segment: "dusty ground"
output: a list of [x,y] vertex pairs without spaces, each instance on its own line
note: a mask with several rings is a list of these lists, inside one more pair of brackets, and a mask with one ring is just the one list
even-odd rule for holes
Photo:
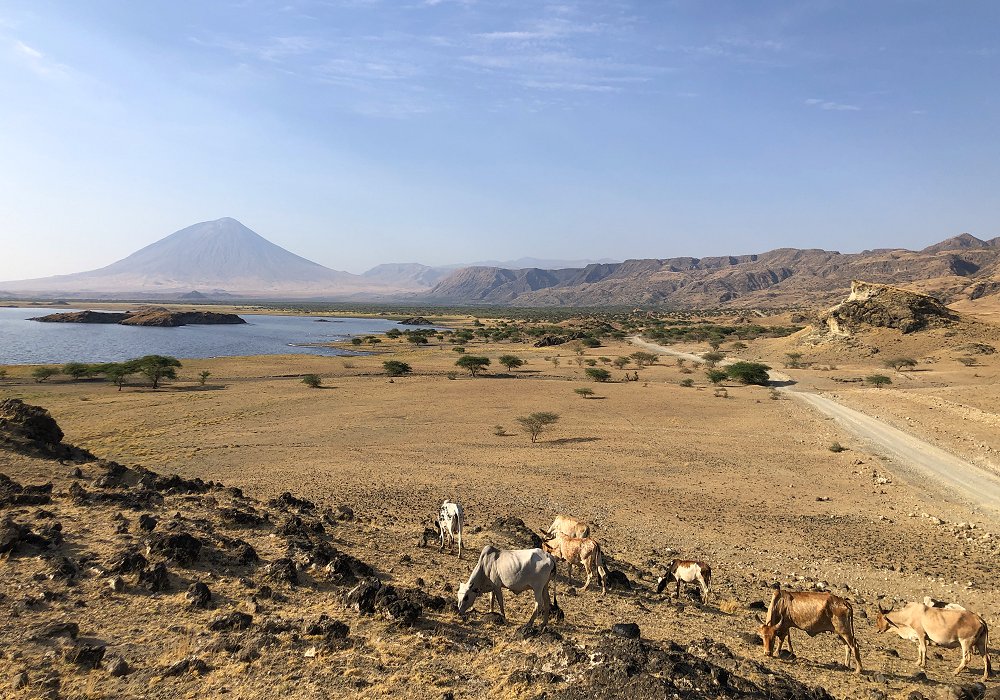
[[[104,458],[242,487],[248,494],[265,500],[287,490],[325,505],[349,504],[360,521],[336,529],[337,541],[397,582],[412,586],[420,576],[437,595],[467,577],[472,563],[413,546],[427,516],[446,495],[465,504],[470,553],[496,537],[489,525],[498,517],[516,516],[535,528],[546,525],[557,511],[588,519],[613,565],[637,580],[642,593],[599,598],[591,591],[563,599],[567,622],[557,628],[577,640],[595,639],[616,621],[636,621],[647,638],[681,643],[712,636],[748,658],[761,655],[750,636],[757,624],[746,605],[764,599],[772,582],[802,589],[820,582],[855,601],[857,610],[928,595],[960,602],[1000,625],[999,524],[976,521],[975,537],[948,524],[971,520],[968,511],[926,499],[894,477],[890,468],[795,401],[773,399],[767,388],[729,386],[719,398],[697,370],[690,374],[668,361],[639,370],[639,382],[588,383],[569,348],[468,344],[468,352],[494,357],[493,375],[473,379],[453,366],[458,356],[448,344],[413,350],[401,343],[384,343],[377,355],[344,359],[300,356],[185,361],[181,379],[161,391],[132,388],[119,392],[101,382],[30,384],[23,369],[12,370],[2,392],[48,408],[73,442]],[[385,625],[368,619],[351,625],[362,646],[314,661],[287,653],[291,670],[281,675],[236,663],[177,689],[251,698],[270,682],[310,698],[328,682],[369,698],[404,694],[433,698],[450,689],[459,697],[537,695],[507,680],[527,654],[540,653],[541,641],[513,641],[513,627],[495,629],[481,619],[483,604],[466,624],[449,610],[432,616],[440,626],[467,625],[497,642],[487,665],[476,666],[477,653],[423,632],[386,636]],[[827,664],[843,656],[831,637],[796,638],[798,660],[764,662],[842,697],[866,697],[873,688],[897,697],[932,687],[910,679],[915,648],[899,639],[878,638],[862,614],[856,619],[863,658],[871,673],[860,679]],[[988,371],[941,360],[918,375],[929,383],[920,389],[852,389],[832,377],[863,376],[878,359],[840,365],[837,370],[803,370],[817,386],[831,386],[863,409],[922,420],[909,394],[945,401],[948,391],[977,395],[955,414],[930,403],[943,445],[961,434],[966,408],[977,408],[985,421],[997,419],[974,374]],[[649,591],[660,565],[677,555],[707,559],[715,570],[716,604],[676,606]],[[181,657],[207,615],[182,615],[151,640],[146,626],[122,623],[142,607],[119,607],[120,620],[91,604],[81,616],[95,631],[111,627],[126,644],[152,643]],[[28,483],[50,478],[40,463],[0,453],[0,471]],[[561,420],[532,444],[514,417],[541,410],[557,412]],[[117,683],[96,672],[69,676],[76,696],[104,697]],[[927,668],[932,683],[950,681],[956,652],[943,649]],[[416,375],[390,381],[381,374],[381,361],[391,358],[410,362]],[[757,341],[741,355],[779,358],[785,348],[776,341]],[[311,599],[305,612],[345,615],[335,597]],[[505,377],[495,358],[511,351],[529,362]],[[584,358],[625,356],[635,349],[623,344],[587,350]],[[507,606],[512,622],[526,618],[529,601],[521,595]],[[33,659],[7,657],[0,660],[6,678]],[[162,616],[171,614],[175,594],[150,601]],[[310,371],[323,376],[323,389],[308,389],[299,378]],[[218,582],[236,604],[242,599],[235,580]],[[206,388],[192,380],[203,368],[213,373]],[[583,400],[572,389],[586,385],[597,397]],[[102,532],[112,526],[99,519],[84,524]],[[57,514],[67,521],[88,517],[71,511]],[[267,537],[251,543],[267,557]],[[828,447],[837,440],[850,449],[835,454]],[[696,380],[692,389],[678,385],[685,377]],[[365,684],[343,685],[359,675]]]

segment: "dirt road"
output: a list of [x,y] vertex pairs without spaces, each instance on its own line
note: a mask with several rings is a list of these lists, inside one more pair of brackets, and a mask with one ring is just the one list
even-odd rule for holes
[[[989,510],[994,517],[1000,515],[1000,479],[968,462],[913,435],[898,429],[878,419],[843,405],[823,395],[782,386],[781,390],[788,395],[810,406],[821,413],[832,418],[848,432],[872,445],[875,449],[893,459],[900,476],[918,488],[937,487],[937,492],[958,497],[961,501]],[[632,336],[632,344],[651,351],[683,358],[695,362],[705,362],[697,355],[678,351]],[[788,377],[772,371],[770,377],[781,382],[789,381]]]

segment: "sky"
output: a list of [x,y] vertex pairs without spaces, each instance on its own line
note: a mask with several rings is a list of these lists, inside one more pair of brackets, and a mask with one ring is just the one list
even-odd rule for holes
[[382,262],[452,263],[529,256],[561,259],[696,256],[761,252],[782,246],[853,251],[883,247],[919,248],[965,231],[986,239],[1000,235],[1000,3],[990,0],[950,2],[915,0],[223,0],[0,0],[0,281],[74,272],[103,266],[192,223],[231,216],[284,248],[336,269],[359,272]]

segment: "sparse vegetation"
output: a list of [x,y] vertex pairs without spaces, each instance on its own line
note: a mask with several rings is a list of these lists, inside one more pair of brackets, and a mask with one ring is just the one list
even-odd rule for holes
[[844,451],[848,448],[843,447],[839,442],[835,441],[828,446],[828,450],[834,453],[839,453]]
[[703,354],[702,357],[707,367],[713,368],[725,358],[725,353],[715,350]]
[[514,355],[506,354],[499,357],[498,362],[505,367],[509,371],[522,366],[526,363],[524,360]]
[[801,360],[802,356],[802,352],[789,352],[785,354],[787,359],[784,365],[787,368],[797,369],[802,367]]
[[679,383],[681,387],[689,388],[694,386],[694,380],[691,378],[684,378]]
[[505,426],[499,424],[494,426],[493,431],[494,436],[506,436]]
[[885,375],[875,374],[866,377],[864,382],[877,388],[881,388],[892,384],[891,378]]
[[200,386],[205,386],[207,380],[210,375],[211,377],[211,372],[207,370],[203,370],[203,371],[199,373],[198,378],[199,376],[199,382]]
[[893,369],[900,372],[905,368],[909,369],[917,366],[917,362],[914,358],[903,357],[901,358],[894,358],[885,360],[883,364],[884,367]]
[[135,367],[130,363],[113,363],[108,365],[105,372],[105,375],[109,381],[116,385],[119,392],[126,385],[130,376],[135,373]]
[[623,369],[626,365],[630,364],[632,360],[628,357],[621,356],[616,358],[613,362],[614,366],[619,369]]
[[135,372],[144,376],[150,381],[154,390],[158,388],[160,382],[165,379],[176,380],[176,370],[182,366],[178,359],[170,356],[154,355],[148,355],[134,360],[130,360]]
[[470,355],[464,355],[454,364],[468,371],[472,377],[476,377],[479,373],[483,371],[491,364],[491,360],[486,357]]
[[76,380],[78,380],[91,375],[93,371],[92,369],[93,365],[89,365],[77,362],[71,362],[63,365],[62,369],[62,373]]
[[578,388],[574,388],[574,392],[580,396],[585,399],[589,398],[594,395],[595,392],[591,389],[586,387],[582,387]]
[[978,360],[976,358],[969,356],[963,356],[958,358],[958,361],[965,366],[970,367],[976,366],[978,364]]
[[658,355],[654,353],[639,351],[633,353],[629,356],[636,364],[639,368],[655,363],[658,357]]
[[44,382],[53,376],[59,374],[59,370],[54,367],[42,366],[34,369],[31,373],[31,375],[34,379],[36,383],[40,383]]
[[716,369],[710,369],[706,371],[706,376],[712,384],[718,385],[728,377],[726,370]]
[[558,421],[559,415],[552,412],[535,412],[525,416],[517,417],[516,421],[530,434],[532,443],[536,442],[538,436],[549,426]]
[[383,367],[388,377],[399,377],[407,375],[412,372],[411,366],[407,363],[401,361],[391,360],[383,362]]
[[465,353],[466,349],[464,346],[456,346],[452,348],[452,350],[457,353]]
[[301,381],[309,387],[312,388],[318,388],[322,386],[322,379],[316,374],[307,374],[303,376]]

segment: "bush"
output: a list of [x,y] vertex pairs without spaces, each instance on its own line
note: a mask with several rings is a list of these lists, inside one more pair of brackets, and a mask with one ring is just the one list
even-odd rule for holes
[[464,346],[456,346],[452,348],[453,351],[457,353],[465,353],[466,349]]
[[104,373],[108,380],[117,386],[119,392],[126,384],[130,375],[134,373],[135,369],[129,362],[124,363],[111,363],[105,366]]
[[34,379],[36,383],[41,383],[53,376],[59,374],[59,369],[52,367],[46,367],[44,366],[35,368],[32,372],[31,375]]
[[740,361],[727,366],[725,370],[729,378],[747,385],[756,385],[767,386],[769,379],[768,374],[769,366],[759,363]]
[[865,378],[865,382],[877,388],[881,388],[884,386],[892,384],[892,380],[889,376],[875,374],[877,375],[871,375]]
[[619,369],[623,369],[626,365],[631,363],[631,358],[627,357],[617,357],[613,362],[614,366]]
[[659,356],[654,353],[639,351],[633,353],[629,356],[636,364],[639,368],[655,363],[658,357]]
[[446,373],[446,375],[447,379],[452,380],[456,380],[458,375],[458,373],[453,371],[450,371]]
[[404,362],[392,360],[383,362],[383,367],[386,373],[390,377],[395,377],[404,376],[411,373],[412,369],[410,365]]
[[790,352],[786,354],[787,360],[785,363],[785,368],[801,368],[801,363],[802,353],[798,352]]
[[595,392],[592,389],[584,387],[574,389],[575,393],[586,399],[594,395]]
[[726,371],[718,369],[710,369],[706,371],[706,375],[709,381],[713,384],[719,384],[729,376]]
[[835,453],[839,453],[844,451],[848,448],[843,447],[840,443],[835,441],[828,448],[831,452]]
[[977,362],[976,358],[969,356],[958,357],[958,361],[965,366],[969,367],[976,366]]
[[536,442],[538,435],[548,426],[557,422],[559,418],[558,414],[550,412],[536,412],[525,416],[517,417],[516,421],[530,434],[532,443]]
[[585,374],[596,382],[607,382],[611,376],[610,372],[606,369],[593,367],[589,367],[585,370]]
[[506,432],[503,425],[495,425],[492,433],[496,436],[505,436]]
[[77,362],[70,362],[62,366],[62,373],[67,375],[76,380],[81,379],[92,374],[92,366]]
[[917,365],[917,361],[912,358],[905,357],[901,358],[894,358],[885,360],[883,364],[884,367],[896,370],[901,372],[905,368],[912,368]]
[[311,388],[319,388],[322,384],[322,379],[318,375],[314,374],[308,374],[303,376],[302,381],[306,385]]
[[694,386],[694,380],[690,378],[685,378],[680,381],[680,386],[688,388]]
[[702,357],[708,367],[713,368],[725,357],[725,353],[715,350],[713,351],[704,353]]
[[359,337],[352,337],[350,343],[355,346],[360,346],[363,342],[361,338]]
[[497,360],[500,364],[506,367],[508,371],[518,368],[524,365],[525,361],[515,355],[511,355],[503,355]]
[[582,345],[588,348],[594,348],[601,347],[601,343],[599,339],[592,337],[586,337],[581,340]]
[[137,359],[131,360],[128,363],[134,372],[144,375],[151,381],[153,390],[157,389],[160,381],[164,379],[176,379],[176,370],[182,366],[178,359],[170,356],[148,355]]
[[469,371],[472,377],[476,377],[478,373],[482,371],[491,364],[490,359],[486,357],[467,355],[463,355],[455,364],[460,367]]
[[200,371],[199,375],[199,383],[202,387],[205,385],[208,377],[211,376],[211,372],[205,370],[201,372]]

